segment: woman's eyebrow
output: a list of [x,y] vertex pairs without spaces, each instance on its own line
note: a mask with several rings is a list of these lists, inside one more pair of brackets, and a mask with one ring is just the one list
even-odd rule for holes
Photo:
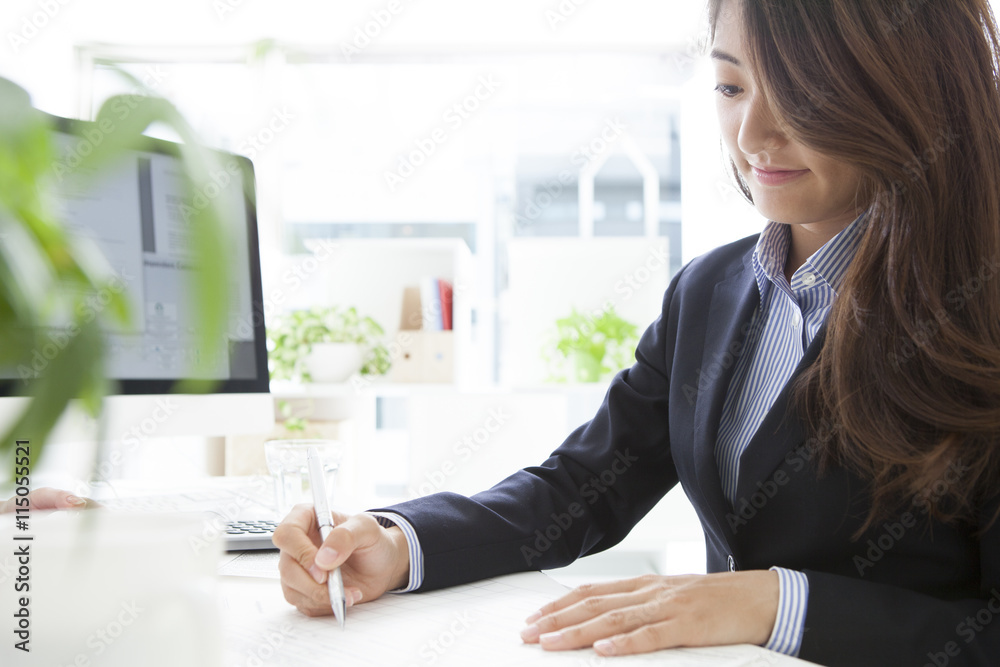
[[727,53],[717,49],[713,49],[711,52],[711,58],[729,62],[737,66],[741,66],[741,62],[735,57]]

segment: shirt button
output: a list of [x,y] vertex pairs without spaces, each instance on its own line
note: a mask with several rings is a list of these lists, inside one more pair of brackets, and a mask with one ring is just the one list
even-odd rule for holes
[[799,315],[797,313],[793,314],[791,322],[793,327],[798,328],[800,324],[801,320]]
[[804,273],[802,276],[802,281],[805,286],[809,287],[813,286],[816,282],[816,278],[815,274],[809,273]]
[[729,569],[732,573],[736,571],[736,565],[734,559],[732,555],[728,555],[728,565]]

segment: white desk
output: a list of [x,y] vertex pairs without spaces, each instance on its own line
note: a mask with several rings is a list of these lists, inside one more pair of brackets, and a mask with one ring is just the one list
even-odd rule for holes
[[[570,652],[546,652],[536,645],[524,645],[518,636],[526,617],[542,605],[564,594],[567,589],[542,573],[524,573],[429,593],[390,595],[348,610],[346,631],[339,630],[332,616],[315,619],[305,617],[284,600],[276,572],[273,551],[270,564],[265,558],[255,577],[217,575],[217,596],[223,632],[223,664],[227,667],[342,667],[420,667],[538,665],[543,667],[609,665],[714,665],[762,667],[805,665],[810,664],[751,646],[681,649],[607,660],[588,649]],[[194,645],[193,632],[218,648],[217,619],[210,618],[212,609],[203,602],[189,606],[205,616],[200,626],[191,618],[167,627],[154,617],[159,605],[153,602],[142,620],[150,627],[132,626],[96,664],[130,665],[129,656],[167,642]],[[146,503],[151,510],[197,509],[233,498],[196,489],[179,497],[155,496]],[[137,595],[150,575],[145,568],[149,553],[127,558],[112,572],[115,581],[130,573],[135,578]],[[55,621],[40,623],[40,645],[54,648],[66,629]],[[234,512],[251,509],[258,498],[240,486],[228,489],[228,481],[214,490],[237,493]],[[214,516],[197,524],[206,540],[219,536],[214,519],[225,513],[217,510]],[[83,618],[76,622],[84,636],[106,620],[98,613],[97,620]],[[69,655],[97,657],[85,641],[77,641]],[[42,570],[39,563],[38,578],[55,586],[54,571]],[[180,540],[178,558],[192,560],[188,542]],[[124,483],[117,490],[128,497],[140,490]],[[134,591],[123,585],[115,595],[124,600]],[[35,666],[27,656],[17,656],[16,665]],[[107,585],[99,584],[93,594],[108,597]],[[202,658],[207,667],[215,667],[215,658]],[[62,595],[55,589],[47,597],[55,601]],[[233,562],[233,556],[222,557],[220,564]],[[48,547],[40,554],[59,555]],[[211,582],[210,566],[202,575]]]
[[789,667],[812,664],[749,645],[661,651],[652,654],[605,659],[588,649],[565,652],[545,652],[537,645],[525,645],[518,636],[525,618],[543,604],[567,591],[544,574],[533,572],[492,579],[430,593],[392,595],[349,609],[344,632],[339,629],[333,616],[309,619],[285,602],[276,579],[221,576],[227,666],[262,666],[328,667],[332,665],[358,667],[470,667],[530,666],[551,667],[612,665],[724,665],[728,667]]

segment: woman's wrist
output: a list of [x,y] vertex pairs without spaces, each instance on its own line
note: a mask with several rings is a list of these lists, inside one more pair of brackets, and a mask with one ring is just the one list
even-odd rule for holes
[[402,530],[397,525],[386,529],[389,538],[395,555],[393,561],[395,565],[388,590],[399,590],[407,587],[409,582],[410,563],[409,558],[409,544]]
[[772,570],[763,570],[747,573],[753,575],[753,584],[757,605],[756,617],[760,619],[759,635],[753,643],[762,646],[766,645],[771,639],[777,620],[780,603],[780,581],[778,573]]

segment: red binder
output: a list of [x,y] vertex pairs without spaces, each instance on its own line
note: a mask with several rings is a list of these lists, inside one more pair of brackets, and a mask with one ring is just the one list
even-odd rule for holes
[[441,306],[443,330],[452,330],[453,326],[453,287],[451,283],[439,278],[438,282]]

